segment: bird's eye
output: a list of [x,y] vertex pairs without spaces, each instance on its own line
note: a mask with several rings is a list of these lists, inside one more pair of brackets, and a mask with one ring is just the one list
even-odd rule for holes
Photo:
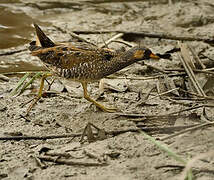
[[67,51],[69,49],[67,47],[63,47],[62,50],[63,51]]
[[151,53],[152,53],[151,50],[147,49],[146,51],[145,49],[145,58],[149,58]]

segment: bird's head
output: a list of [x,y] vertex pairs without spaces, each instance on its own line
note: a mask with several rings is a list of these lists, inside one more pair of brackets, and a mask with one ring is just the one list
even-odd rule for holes
[[129,53],[131,53],[133,58],[134,59],[138,61],[148,59],[152,58],[150,59],[159,59],[161,58],[153,53],[152,52],[150,49],[143,47],[135,46],[137,47],[134,47],[129,50]]

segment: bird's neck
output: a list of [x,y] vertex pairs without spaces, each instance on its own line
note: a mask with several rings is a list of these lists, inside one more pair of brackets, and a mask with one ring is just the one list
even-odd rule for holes
[[137,62],[137,60],[133,58],[133,53],[125,52],[122,53],[115,57],[110,60],[111,61],[106,62],[104,66],[105,66],[106,71],[103,72],[104,76],[107,76],[116,72],[136,62]]

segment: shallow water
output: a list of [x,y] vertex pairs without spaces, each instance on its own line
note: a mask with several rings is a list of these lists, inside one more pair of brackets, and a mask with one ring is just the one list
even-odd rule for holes
[[30,41],[30,36],[33,31],[33,27],[31,27],[32,22],[33,22],[32,18],[26,15],[25,13],[21,12],[11,12],[6,6],[8,5],[1,6],[2,4],[0,3],[0,49],[10,48],[11,47],[15,47],[26,43]]
[[[32,35],[34,30],[32,24],[34,21],[35,23],[34,19],[29,16],[23,11],[20,8],[20,7],[25,9],[25,6],[23,4],[16,0],[8,1],[10,0],[1,0],[0,3],[0,48],[1,52],[0,63],[0,73],[20,72],[32,70],[36,70],[40,67],[34,65],[31,60],[28,59],[30,58],[21,57],[13,58],[13,56],[1,56],[8,53],[19,52],[21,52],[23,49],[25,53],[29,53],[26,49],[25,47],[21,47],[21,46],[30,42],[32,38]],[[16,46],[17,47],[20,46],[20,47],[17,52]],[[16,48],[14,49],[7,49],[9,48]],[[19,49],[21,48],[21,51]]]

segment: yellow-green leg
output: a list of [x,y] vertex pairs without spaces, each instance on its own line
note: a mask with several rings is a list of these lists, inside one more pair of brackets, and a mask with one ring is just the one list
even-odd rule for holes
[[109,113],[116,112],[116,108],[108,108],[103,105],[100,104],[89,96],[88,94],[87,87],[87,82],[81,82],[83,88],[84,94],[84,98],[91,102],[95,105],[100,109],[106,112],[111,112]]
[[38,95],[30,105],[27,110],[27,114],[30,112],[33,107],[38,101],[42,96],[42,91],[44,87],[44,82],[47,77],[52,76],[52,74],[50,73],[47,73],[43,74],[43,75],[41,79],[40,87]]

